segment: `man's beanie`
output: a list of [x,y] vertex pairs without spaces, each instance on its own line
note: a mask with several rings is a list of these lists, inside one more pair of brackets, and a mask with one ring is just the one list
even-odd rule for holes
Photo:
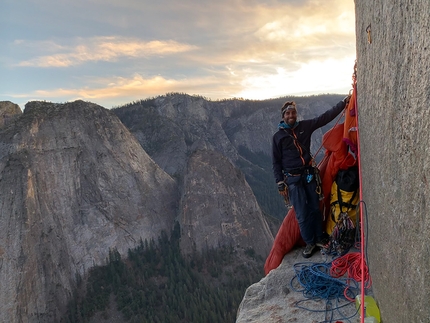
[[288,101],[286,102],[285,102],[281,109],[281,117],[283,118],[285,111],[292,109],[295,109],[297,111],[296,103],[293,101]]

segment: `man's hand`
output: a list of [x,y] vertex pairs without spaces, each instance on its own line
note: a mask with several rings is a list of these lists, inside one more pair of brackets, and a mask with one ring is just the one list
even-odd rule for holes
[[288,195],[288,190],[286,184],[282,181],[277,183],[278,189],[279,194],[285,197],[289,196]]
[[344,105],[348,105],[349,102],[351,97],[351,94],[347,95],[342,101],[346,104]]

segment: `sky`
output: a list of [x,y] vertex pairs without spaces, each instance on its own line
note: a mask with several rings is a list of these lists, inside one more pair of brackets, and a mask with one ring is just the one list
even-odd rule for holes
[[0,0],[0,101],[11,101],[23,108],[28,101],[38,100],[62,103],[81,99],[109,108],[174,92],[198,95],[213,100],[236,98],[260,100],[293,95],[301,96],[330,93],[347,94],[351,88],[353,68],[356,56],[355,43],[355,17],[353,0],[149,0]]

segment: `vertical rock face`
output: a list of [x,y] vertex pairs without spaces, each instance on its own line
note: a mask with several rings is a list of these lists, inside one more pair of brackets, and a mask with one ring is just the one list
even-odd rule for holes
[[250,187],[246,182],[243,174],[230,163],[226,157],[215,151],[197,150],[190,158],[188,164],[188,171],[185,176],[184,185],[184,193],[181,205],[182,241],[181,248],[188,253],[195,249],[200,250],[206,248],[217,248],[223,245],[231,245],[238,249],[252,249],[262,257],[266,257],[273,243],[273,237],[258,205]]
[[75,284],[76,276],[82,274],[92,266],[103,263],[110,248],[117,248],[122,255],[142,239],[158,237],[162,229],[170,232],[176,215],[177,187],[173,179],[154,163],[114,114],[99,106],[81,101],[59,104],[32,102],[27,104],[23,115],[7,125],[0,130],[0,229],[0,322],[57,322]]
[[364,198],[367,206],[368,232],[368,254],[374,292],[380,308],[383,321],[392,323],[411,322],[428,322],[430,317],[430,269],[430,175],[429,133],[430,129],[430,47],[429,43],[430,25],[430,4],[428,0],[408,1],[366,1],[356,1],[356,24],[358,75],[358,99]]

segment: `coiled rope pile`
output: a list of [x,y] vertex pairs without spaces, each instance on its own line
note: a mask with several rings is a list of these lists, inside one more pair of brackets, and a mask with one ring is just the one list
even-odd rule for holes
[[[357,253],[349,253],[335,259],[328,263],[298,263],[293,266],[295,274],[290,283],[292,289],[297,292],[301,292],[305,299],[296,302],[296,307],[314,312],[325,312],[325,320],[321,323],[329,323],[335,320],[348,320],[355,316],[358,312],[349,310],[349,316],[340,310],[350,305],[360,293],[360,283],[363,276],[366,288],[370,288],[371,284],[371,280],[366,265],[364,274],[361,270],[361,255],[358,251]],[[325,300],[325,309],[312,309],[312,304],[308,301],[317,301],[320,300]]]

